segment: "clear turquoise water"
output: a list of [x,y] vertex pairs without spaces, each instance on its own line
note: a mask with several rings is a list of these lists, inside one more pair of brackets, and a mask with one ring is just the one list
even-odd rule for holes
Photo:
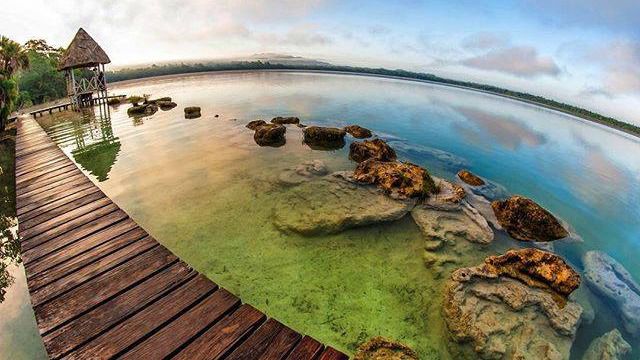
[[[343,126],[356,123],[393,142],[401,158],[423,165],[435,174],[452,180],[461,166],[505,186],[510,193],[527,195],[569,223],[585,241],[558,245],[555,250],[580,270],[582,253],[592,249],[605,251],[623,264],[638,281],[640,275],[640,142],[631,136],[546,109],[480,93],[422,83],[347,75],[274,72],[208,74],[142,81],[114,86],[114,93],[171,96],[179,105],[176,109],[140,119],[128,118],[125,105],[110,110],[110,122],[61,113],[40,120],[46,129],[107,194],[159,240],[199,270],[264,311],[294,327],[348,352],[372,335],[384,335],[410,343],[425,358],[447,358],[439,295],[444,280],[423,267],[421,256],[422,241],[415,225],[408,220],[351,230],[337,235],[308,238],[280,233],[270,224],[274,206],[288,195],[274,180],[283,169],[310,159],[323,159],[333,171],[353,169],[347,158],[348,145],[342,150],[326,152],[312,150],[301,143],[301,131],[293,126],[287,129],[287,144],[280,148],[261,148],[253,143],[252,132],[243,127],[249,120],[294,114],[306,124]],[[593,338],[620,324],[610,307],[594,297],[597,316],[595,324],[579,330],[572,356],[577,358]],[[502,236],[490,248],[470,254],[461,263],[465,266],[477,264],[487,255],[519,244]],[[184,120],[183,106],[201,105],[203,118]],[[447,159],[433,152],[446,151]],[[634,353],[640,352],[635,340]]]

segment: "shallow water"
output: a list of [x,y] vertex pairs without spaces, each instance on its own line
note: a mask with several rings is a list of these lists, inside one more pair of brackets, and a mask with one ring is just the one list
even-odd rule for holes
[[[354,123],[368,128],[389,141],[401,158],[427,167],[433,174],[453,180],[456,172],[464,167],[507,188],[509,192],[530,197],[569,223],[585,241],[556,244],[556,250],[580,270],[582,253],[592,249],[603,250],[618,260],[640,281],[640,264],[636,260],[640,252],[640,142],[630,136],[545,109],[489,95],[423,83],[357,76],[278,72],[211,74],[147,80],[115,86],[114,93],[170,96],[180,105],[175,109],[139,119],[128,118],[125,105],[110,109],[108,116],[80,116],[74,113],[57,113],[39,120],[56,141],[93,179],[114,200],[157,239],[198,270],[258,308],[298,330],[351,354],[360,343],[377,334],[400,340],[415,348],[425,358],[449,358],[444,324],[441,315],[441,289],[453,265],[440,274],[423,266],[423,238],[409,216],[395,222],[345,231],[336,235],[307,237],[279,232],[272,224],[275,205],[286,200],[290,190],[278,181],[279,173],[306,160],[324,160],[331,171],[350,170],[355,166],[347,159],[348,145],[338,151],[316,151],[302,144],[300,128],[288,126],[286,146],[278,148],[257,147],[245,124],[252,119],[291,115],[300,117],[304,124],[344,126]],[[598,315],[594,324],[580,328],[571,357],[578,358],[593,338],[621,325],[609,305],[591,295]],[[473,247],[454,267],[476,265],[486,256],[520,244],[501,234],[491,247]],[[202,106],[202,118],[184,120],[183,106]],[[640,353],[636,339],[633,354]]]

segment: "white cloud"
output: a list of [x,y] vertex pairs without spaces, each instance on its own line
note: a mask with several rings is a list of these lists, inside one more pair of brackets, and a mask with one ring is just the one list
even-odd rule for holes
[[533,77],[543,75],[557,76],[560,72],[560,68],[551,57],[540,56],[535,48],[527,46],[515,46],[511,47],[492,50],[484,54],[465,59],[461,63],[466,66],[483,70],[489,70],[501,72],[521,77]]
[[461,43],[462,47],[469,50],[486,50],[506,46],[509,41],[508,37],[506,35],[492,32],[479,32],[468,36],[463,39]]

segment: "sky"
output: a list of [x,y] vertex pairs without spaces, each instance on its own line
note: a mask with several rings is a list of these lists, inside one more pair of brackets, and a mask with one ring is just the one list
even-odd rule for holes
[[33,38],[43,38],[53,46],[67,46],[80,26],[98,41],[111,58],[111,67],[178,60],[213,59],[248,56],[257,53],[270,52],[314,58],[335,64],[408,69],[461,80],[475,81],[540,95],[579,106],[640,125],[640,0],[532,0],[508,1],[426,1],[410,0],[388,1],[310,0],[252,1],[124,0],[3,0],[0,9],[0,33],[22,43]]

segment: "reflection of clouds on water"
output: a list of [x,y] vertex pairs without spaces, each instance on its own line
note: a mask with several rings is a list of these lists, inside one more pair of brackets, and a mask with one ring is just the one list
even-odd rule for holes
[[547,142],[546,138],[543,134],[536,131],[512,117],[506,116],[500,116],[475,109],[461,107],[457,110],[469,120],[485,131],[493,138],[499,142],[503,146],[509,149],[513,150],[517,149],[524,144],[532,147],[536,147]]

